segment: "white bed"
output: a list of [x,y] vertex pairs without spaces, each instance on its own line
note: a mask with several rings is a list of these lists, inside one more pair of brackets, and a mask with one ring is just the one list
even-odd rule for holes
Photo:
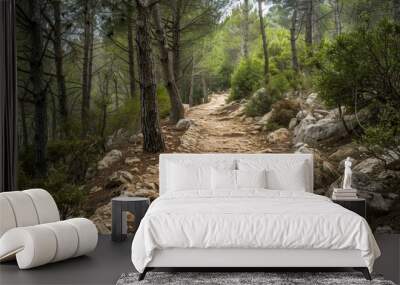
[[[160,197],[154,201],[140,224],[132,245],[132,261],[137,270],[142,273],[141,279],[150,268],[159,267],[345,267],[361,268],[367,279],[372,270],[374,261],[381,254],[367,223],[362,217],[332,202],[326,197],[312,194],[313,184],[312,155],[308,154],[161,154],[160,159]],[[264,169],[267,185],[262,188],[255,182],[264,177]],[[234,185],[229,183],[231,173],[234,176]],[[210,166],[213,172],[209,172]]]

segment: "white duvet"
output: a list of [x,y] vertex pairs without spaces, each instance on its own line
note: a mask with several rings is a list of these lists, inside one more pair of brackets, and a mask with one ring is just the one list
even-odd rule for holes
[[213,195],[188,191],[166,194],[155,200],[141,222],[132,244],[132,261],[136,269],[141,273],[152,258],[155,249],[176,248],[245,248],[338,249],[359,249],[367,267],[372,271],[374,260],[381,254],[367,222],[360,216],[332,202],[328,198],[318,195],[302,192],[257,190],[253,190],[222,193],[217,197]]

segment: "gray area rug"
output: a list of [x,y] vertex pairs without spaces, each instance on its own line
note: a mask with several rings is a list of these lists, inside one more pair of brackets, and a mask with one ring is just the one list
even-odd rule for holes
[[116,285],[139,285],[154,284],[161,285],[165,284],[178,285],[191,284],[234,285],[258,284],[275,285],[319,284],[330,285],[364,284],[373,285],[396,285],[391,281],[385,280],[380,276],[373,275],[373,281],[366,280],[361,273],[355,272],[320,272],[316,273],[308,272],[243,272],[157,272],[148,272],[144,280],[138,282],[138,273],[133,273],[123,274],[118,280]]

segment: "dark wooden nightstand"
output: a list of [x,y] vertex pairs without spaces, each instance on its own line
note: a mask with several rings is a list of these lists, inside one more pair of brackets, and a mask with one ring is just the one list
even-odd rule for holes
[[366,219],[366,200],[362,198],[356,198],[358,199],[346,200],[342,200],[332,199],[333,202],[338,204],[345,208],[354,212]]

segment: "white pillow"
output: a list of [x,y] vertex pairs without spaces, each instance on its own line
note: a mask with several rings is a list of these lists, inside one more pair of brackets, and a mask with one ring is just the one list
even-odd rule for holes
[[286,173],[278,169],[272,169],[267,172],[267,185],[268,189],[277,190],[299,191],[306,192],[307,190],[307,177],[305,174],[305,166],[303,162],[302,164],[296,165],[292,168],[290,172]]
[[267,172],[264,168],[263,170],[238,170],[236,171],[237,181],[237,186],[239,189],[242,188],[267,188]]
[[204,158],[205,159],[193,159],[189,157],[166,162],[165,166],[166,172],[166,192],[193,190],[203,190],[212,191],[211,178],[211,168],[222,169],[235,169],[236,165],[236,160],[230,159],[222,159],[216,160]]
[[286,159],[278,158],[271,158],[267,159],[254,159],[248,160],[242,159],[238,160],[238,170],[255,170],[266,169],[267,173],[267,188],[273,190],[302,191],[307,191],[311,182],[309,179],[308,165],[305,160],[299,160],[290,158]]
[[226,169],[220,169],[212,168],[211,173],[212,188],[214,191],[217,190],[227,190],[229,191],[236,190],[236,170]]
[[174,163],[170,163],[168,171],[169,175],[168,180],[168,189],[171,191],[199,190],[211,188],[211,181],[210,177],[211,167],[201,166],[192,166],[188,167],[187,165]]

